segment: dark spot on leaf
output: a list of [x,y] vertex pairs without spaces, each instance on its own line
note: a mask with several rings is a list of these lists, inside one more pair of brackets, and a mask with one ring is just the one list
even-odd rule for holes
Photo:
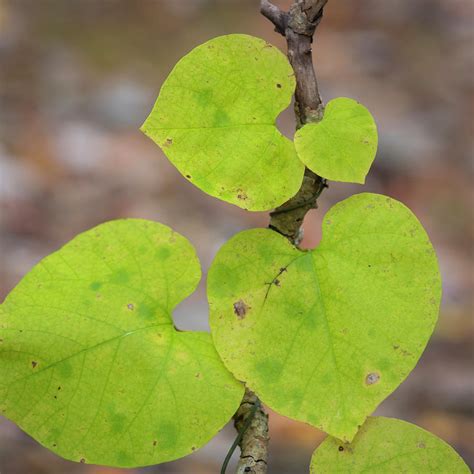
[[193,446],[191,447],[192,451],[195,451],[197,449],[195,448],[197,447]]
[[164,260],[168,259],[171,253],[170,248],[169,250],[168,246],[160,246],[157,250],[156,255],[160,260]]
[[275,279],[274,282],[275,286],[280,287],[280,281],[277,279]]
[[378,373],[374,372],[373,373],[369,373],[366,377],[365,382],[367,385],[372,385],[376,383],[380,380],[380,376]]
[[157,445],[157,441],[155,439],[153,442],[153,446],[156,446]]
[[248,198],[247,194],[241,190],[239,190],[237,196],[238,199],[243,200],[247,200]]
[[246,468],[245,466],[244,472],[251,472],[251,467],[247,466]]
[[233,304],[234,312],[239,319],[243,319],[250,308],[243,300],[239,300]]
[[31,362],[32,368],[34,368],[38,365],[36,361],[33,361]]
[[343,446],[339,446],[338,450],[341,452],[344,451],[344,447]]
[[57,391],[61,390],[61,386],[58,386],[57,390],[59,390]]
[[281,88],[282,87],[280,83],[277,83],[276,86],[277,88]]
[[73,370],[71,363],[67,360],[65,360],[57,365],[57,370],[61,377],[65,378],[69,378],[72,376]]
[[192,179],[192,176],[188,174],[187,173],[186,178],[191,179]]
[[173,142],[172,138],[167,138],[165,142],[163,144],[164,147],[168,147],[172,145],[173,143]]
[[279,271],[280,273],[280,274],[284,272],[287,272],[287,268],[286,267],[282,267],[282,269],[281,267]]
[[275,359],[268,358],[263,360],[255,362],[255,368],[258,373],[262,375],[267,375],[268,379],[275,383],[279,380],[283,371],[283,364]]
[[399,345],[393,345],[393,349],[395,350],[399,349]]
[[102,284],[101,282],[95,281],[97,282],[92,282],[90,285],[90,289],[95,291],[101,288]]
[[52,447],[56,447],[57,445],[58,444],[54,443],[53,442]]
[[154,316],[154,308],[150,306],[145,303],[143,303],[139,305],[138,310],[138,315],[143,318],[146,319],[152,319]]
[[85,458],[81,458],[80,461],[80,463],[84,464],[86,462]]
[[200,374],[199,372],[195,374],[195,377],[199,379],[201,378],[201,372]]
[[130,310],[134,310],[134,305],[131,303],[130,302],[127,306],[128,309]]
[[231,121],[229,115],[224,111],[225,110],[219,109],[215,112],[214,117],[214,121],[217,126],[226,126],[231,124]]
[[124,425],[125,425],[126,417],[122,414],[111,410],[110,413],[110,418],[109,418],[111,426],[111,430],[115,433],[119,433],[119,432],[123,431]]
[[426,448],[426,446],[424,442],[419,442],[417,445],[418,448]]

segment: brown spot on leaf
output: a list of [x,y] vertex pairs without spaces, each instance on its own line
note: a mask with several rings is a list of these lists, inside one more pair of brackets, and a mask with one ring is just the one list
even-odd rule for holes
[[192,176],[188,174],[187,173],[186,178],[191,179],[192,179]]
[[366,377],[365,382],[367,385],[372,385],[376,383],[380,380],[380,376],[378,373],[374,372],[371,372],[373,373],[369,373]]
[[241,190],[238,190],[237,198],[241,200],[247,200],[248,198],[247,194]]
[[277,83],[276,86],[277,88],[281,88],[283,86],[279,83]]
[[157,441],[155,439],[153,442],[153,446],[156,446],[157,445]]
[[417,445],[417,447],[422,449],[425,448],[426,448],[426,446],[424,442],[419,442]]
[[201,372],[200,374],[199,372],[195,374],[195,377],[199,379],[201,378]]
[[279,286],[281,286],[280,281],[281,280],[275,279],[274,282],[275,286],[281,287]]
[[339,446],[338,450],[341,452],[344,451],[344,447],[343,446]]
[[80,463],[84,464],[86,462],[85,458],[81,458],[80,461]]
[[168,147],[172,145],[173,143],[173,142],[172,138],[167,138],[163,145],[163,146]]
[[33,361],[31,362],[32,368],[34,368],[39,364],[35,361]]
[[243,300],[239,300],[233,304],[234,312],[239,319],[243,319],[246,315],[248,311],[250,308]]
[[128,309],[130,310],[134,310],[134,305],[131,303],[130,302],[127,306]]

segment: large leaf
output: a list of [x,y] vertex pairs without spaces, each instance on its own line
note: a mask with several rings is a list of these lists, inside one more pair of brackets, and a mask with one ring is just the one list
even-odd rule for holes
[[255,229],[239,233],[221,248],[212,265],[208,279],[211,331],[217,350],[226,365],[238,379],[246,382],[272,409],[297,420],[305,421],[341,439],[351,440],[368,415],[402,382],[416,364],[434,328],[440,300],[440,280],[435,253],[424,230],[414,215],[402,204],[385,196],[373,194],[358,194],[334,206],[324,218],[322,243],[313,251],[302,251],[292,246],[286,238],[269,229]]
[[446,443],[432,434],[412,424],[400,420],[380,417],[370,417],[362,427],[351,444],[344,444],[332,437],[328,437],[314,452],[311,463],[311,473],[316,474],[348,473],[353,474],[371,473],[378,474],[422,473],[469,474],[471,471],[458,454]]
[[295,146],[299,157],[307,167],[322,177],[335,181],[352,182],[363,184],[366,176],[376,155],[378,139],[376,125],[370,113],[363,105],[349,98],[338,98],[330,101],[326,106],[323,119],[319,122],[306,124],[295,133]]
[[279,113],[288,106],[295,87],[294,74],[285,56],[276,48],[260,39],[245,35],[234,34],[213,39],[197,47],[179,61],[163,85],[156,103],[150,115],[142,127],[142,131],[156,142],[171,161],[185,177],[206,193],[252,211],[267,210],[282,204],[297,192],[302,182],[304,167],[296,155],[293,143],[282,135],[275,126],[275,120]]
[[130,466],[154,464],[184,456],[206,443],[233,415],[243,395],[243,389],[222,364],[207,333],[176,331],[171,318],[172,309],[194,290],[200,278],[200,266],[193,247],[186,239],[162,224],[141,220],[118,220],[101,225],[78,236],[58,251],[44,259],[26,275],[0,308],[0,412],[49,449],[70,460],[119,466]]

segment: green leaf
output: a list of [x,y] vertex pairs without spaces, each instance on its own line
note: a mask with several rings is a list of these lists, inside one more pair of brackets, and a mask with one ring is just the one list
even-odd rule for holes
[[274,410],[291,418],[307,422],[341,439],[351,440],[368,415],[401,383],[414,367],[432,333],[437,318],[441,290],[436,256],[427,235],[414,215],[402,204],[388,197],[374,194],[359,194],[337,204],[324,217],[322,243],[312,251],[299,250],[280,234],[268,229],[255,229],[239,233],[220,249],[210,269],[208,280],[211,331],[216,348],[229,370],[253,390]]
[[154,108],[142,127],[142,131],[159,145],[169,159],[188,180],[210,195],[252,211],[268,210],[278,206],[297,193],[303,179],[304,167],[296,155],[293,143],[282,135],[275,126],[275,121],[280,112],[288,106],[295,88],[294,74],[285,56],[276,48],[260,39],[245,35],[235,34],[215,38],[197,47],[179,61],[163,85]]
[[79,235],[58,251],[45,258],[25,276],[0,307],[0,412],[49,449],[69,460],[125,467],[154,464],[182,457],[205,444],[233,416],[243,395],[243,389],[222,364],[207,333],[178,331],[174,328],[171,314],[175,306],[193,292],[200,278],[200,266],[193,247],[185,238],[163,225],[149,221],[132,219],[108,222]]
[[471,471],[454,449],[446,443],[432,434],[412,424],[400,420],[380,417],[370,417],[362,427],[351,444],[344,444],[332,437],[328,437],[314,452],[311,463],[311,473],[316,474],[349,473],[353,474],[364,473],[384,474],[421,473],[469,474]]
[[323,119],[319,122],[306,124],[295,133],[295,146],[299,157],[306,166],[319,175],[330,180],[346,182],[365,183],[365,178],[376,155],[378,140],[376,124],[369,111],[359,103],[349,98],[338,98],[330,101],[326,106]]

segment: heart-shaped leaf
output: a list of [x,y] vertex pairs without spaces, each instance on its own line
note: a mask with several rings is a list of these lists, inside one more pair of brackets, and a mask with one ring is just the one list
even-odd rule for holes
[[235,34],[213,39],[197,47],[179,61],[163,85],[156,103],[150,115],[142,127],[142,131],[157,143],[169,159],[188,180],[210,195],[252,211],[268,210],[278,206],[297,193],[303,179],[304,167],[296,155],[293,143],[282,135],[275,126],[276,117],[290,102],[295,86],[293,71],[285,56],[276,48],[260,39],[245,35]]
[[326,106],[323,119],[319,122],[306,124],[295,133],[295,146],[299,157],[306,166],[319,175],[330,180],[346,182],[365,183],[365,178],[376,155],[378,140],[376,125],[369,111],[359,103],[349,98],[338,98],[330,101]]
[[200,266],[193,247],[186,239],[165,226],[154,222],[133,219],[108,222],[79,235],[58,251],[45,258],[25,276],[0,307],[0,412],[49,449],[70,460],[118,466],[131,466],[155,464],[187,455],[207,442],[234,414],[243,395],[243,389],[222,364],[207,333],[176,331],[171,318],[172,309],[194,290],[200,278]]
[[311,463],[311,473],[315,474],[326,473],[349,473],[353,474],[372,473],[376,474],[425,473],[470,474],[470,470],[455,450],[443,441],[432,434],[412,424],[400,420],[381,417],[370,417],[357,434],[352,443],[344,444],[332,437],[328,437],[314,452]]
[[239,233],[223,246],[216,256],[208,275],[208,295],[212,336],[218,352],[231,372],[257,393],[266,404],[279,413],[311,424],[341,439],[351,440],[368,415],[402,382],[416,364],[433,330],[437,318],[440,299],[440,280],[435,253],[424,230],[414,215],[402,204],[385,196],[373,194],[358,194],[334,206],[324,218],[322,243],[312,251],[299,250],[280,234],[268,229],[255,229]]

